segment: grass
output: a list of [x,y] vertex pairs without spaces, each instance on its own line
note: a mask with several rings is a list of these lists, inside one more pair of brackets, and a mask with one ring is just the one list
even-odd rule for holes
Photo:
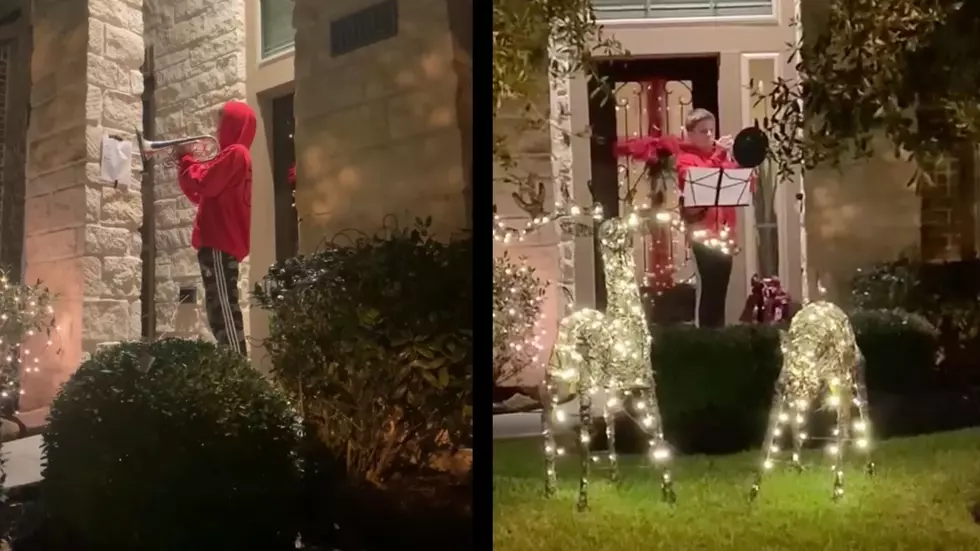
[[494,442],[494,550],[499,551],[598,551],[602,550],[647,551],[775,551],[862,550],[891,551],[952,551],[980,549],[980,527],[973,520],[971,510],[980,500],[980,429],[881,442],[875,451],[877,477],[869,478],[862,473],[863,460],[854,456],[845,469],[846,496],[834,504],[829,460],[814,450],[803,457],[809,468],[802,474],[777,466],[764,481],[759,499],[751,505],[746,498],[759,457],[756,452],[723,457],[685,457],[674,460],[673,469],[678,501],[673,507],[660,502],[658,474],[637,458],[623,458],[623,480],[617,488],[607,481],[605,472],[593,469],[590,512],[576,513],[578,457],[570,454],[559,461],[559,496],[549,500],[543,497],[543,461],[537,438]]

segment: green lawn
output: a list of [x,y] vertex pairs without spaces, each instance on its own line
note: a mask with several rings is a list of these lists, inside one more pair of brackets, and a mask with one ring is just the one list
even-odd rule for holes
[[673,461],[678,501],[674,507],[661,503],[657,473],[636,459],[623,459],[623,481],[617,488],[606,482],[604,471],[593,471],[590,512],[576,513],[577,456],[567,456],[559,461],[560,490],[556,499],[543,498],[542,456],[537,439],[494,442],[494,550],[499,551],[652,551],[659,550],[682,551],[811,551],[824,550],[937,551],[980,550],[980,527],[972,520],[971,509],[980,499],[980,429],[881,442],[876,448],[877,477],[867,479],[856,456],[845,470],[846,495],[840,503],[831,501],[832,483],[829,460],[816,450],[805,457],[809,470],[801,474],[777,467],[765,480],[760,498],[750,506],[746,497],[759,456],[755,453],[724,457],[685,457]]

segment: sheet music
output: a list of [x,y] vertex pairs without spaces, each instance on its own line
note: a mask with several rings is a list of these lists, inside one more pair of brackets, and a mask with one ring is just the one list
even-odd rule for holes
[[725,169],[698,167],[692,167],[687,169],[685,176],[684,189],[684,205],[690,207],[729,206],[749,206],[751,202],[751,195],[750,185],[754,170],[739,168]]
[[123,141],[115,139],[108,134],[104,134],[102,141],[101,172],[101,179],[106,182],[115,183],[130,184],[132,170],[132,142],[128,140]]

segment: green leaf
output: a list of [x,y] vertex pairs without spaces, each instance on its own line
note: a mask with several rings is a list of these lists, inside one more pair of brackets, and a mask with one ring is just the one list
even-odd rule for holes
[[421,375],[425,381],[433,387],[438,387],[440,386],[439,382],[436,378],[431,372],[427,371],[421,371]]
[[425,369],[433,370],[441,368],[448,362],[447,358],[443,357],[437,357],[426,363]]

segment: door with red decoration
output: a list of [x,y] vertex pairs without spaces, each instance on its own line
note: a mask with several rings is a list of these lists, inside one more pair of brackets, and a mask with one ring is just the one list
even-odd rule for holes
[[[593,139],[591,145],[592,188],[595,199],[609,215],[619,214],[624,191],[634,187],[637,191],[634,204],[677,210],[676,174],[668,170],[651,179],[644,163],[615,157],[612,145],[618,141],[646,136],[680,136],[686,115],[696,108],[704,108],[717,115],[719,68],[718,56],[705,57],[663,58],[620,60],[601,64],[599,73],[614,92],[614,101],[604,100],[609,94],[591,94],[589,113]],[[685,236],[679,228],[665,224],[652,226],[638,243],[638,264],[643,272],[641,282],[644,294],[656,299],[656,309],[648,310],[648,316],[658,323],[676,323],[693,321],[694,302],[693,267]],[[605,282],[602,276],[601,260],[596,254],[596,302],[599,309],[605,306]],[[599,84],[592,83],[593,91]]]

